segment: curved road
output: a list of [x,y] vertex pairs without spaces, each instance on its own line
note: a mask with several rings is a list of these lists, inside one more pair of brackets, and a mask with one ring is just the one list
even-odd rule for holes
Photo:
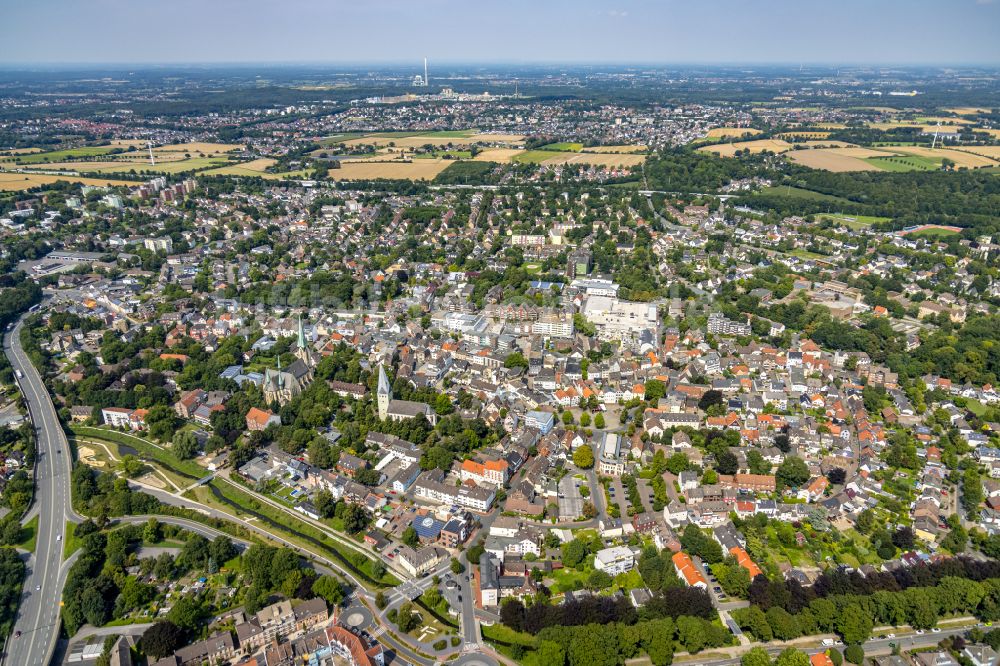
[[[34,501],[39,517],[39,521],[35,552],[28,557],[26,577],[16,620],[2,663],[20,666],[46,666],[53,652],[60,627],[59,606],[65,575],[69,567],[62,567],[63,545],[61,539],[67,520],[79,521],[70,504],[70,476],[72,461],[69,445],[41,377],[29,360],[20,343],[20,334],[24,320],[23,316],[4,338],[4,352],[15,370],[36,434],[35,490]],[[18,631],[22,633],[19,638],[13,637]]]

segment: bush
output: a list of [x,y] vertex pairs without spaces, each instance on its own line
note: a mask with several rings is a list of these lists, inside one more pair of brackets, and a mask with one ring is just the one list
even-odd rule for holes
[[461,644],[461,640],[458,636],[453,636],[450,640],[450,642],[452,647],[456,647],[460,645]]
[[844,656],[848,662],[859,665],[863,663],[865,655],[862,645],[849,645],[844,651]]
[[436,650],[442,650],[446,648],[448,644],[445,639],[440,639],[433,644],[433,648]]

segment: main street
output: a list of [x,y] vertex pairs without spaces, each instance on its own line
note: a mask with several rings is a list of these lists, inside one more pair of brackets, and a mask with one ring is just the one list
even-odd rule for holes
[[23,316],[4,337],[4,351],[16,373],[36,435],[35,488],[34,503],[39,519],[35,551],[27,560],[27,572],[13,633],[9,639],[3,663],[18,666],[45,666],[53,653],[60,627],[59,602],[68,567],[62,568],[63,544],[61,540],[67,520],[79,521],[70,504],[70,476],[72,461],[69,445],[41,377],[22,348],[20,335],[24,320]]

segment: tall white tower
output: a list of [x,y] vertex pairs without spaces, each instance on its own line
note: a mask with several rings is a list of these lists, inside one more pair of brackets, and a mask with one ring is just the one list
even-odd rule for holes
[[427,59],[428,58],[424,57],[424,71],[425,69],[424,78],[424,85],[425,87],[429,86],[428,69],[427,63]]

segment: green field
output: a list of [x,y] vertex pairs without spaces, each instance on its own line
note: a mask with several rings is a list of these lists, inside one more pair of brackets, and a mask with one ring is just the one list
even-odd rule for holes
[[809,199],[819,201],[825,201],[833,203],[851,203],[846,200],[838,197],[800,188],[789,186],[771,186],[761,189],[759,194],[767,194],[767,195]]
[[349,140],[359,138],[367,135],[362,132],[351,132],[347,133],[338,134],[323,138],[318,141],[319,145],[326,147],[330,147]]
[[465,150],[443,150],[426,153],[422,153],[413,155],[413,159],[451,159],[455,160],[462,159],[471,159],[472,157],[471,151]]
[[514,156],[513,161],[524,164],[540,164],[545,161],[562,157],[569,157],[575,153],[536,149],[538,150],[529,150]]
[[854,215],[853,216],[834,214],[822,214],[817,216],[817,219],[828,219],[836,223],[842,224],[853,230],[858,230],[867,228],[878,222],[887,222],[891,218],[874,216]]
[[66,521],[64,535],[63,560],[68,558],[77,550],[82,546],[82,539],[76,537],[75,532],[76,524],[70,521]]
[[416,134],[419,136],[423,136],[439,138],[467,138],[475,134],[475,130],[442,130]]
[[124,152],[124,149],[120,146],[86,146],[84,147],[54,151],[50,152],[18,155],[17,162],[21,164],[36,164],[40,163],[65,161],[69,159],[84,157],[94,157],[106,155],[113,151]]
[[959,236],[960,232],[953,231],[948,229],[932,228],[930,229],[925,229],[906,234],[907,237],[916,238],[935,239],[939,238],[944,239],[955,236]]
[[881,157],[863,158],[865,162],[886,171],[896,172],[925,171],[936,170],[940,168],[941,161],[914,155],[900,155],[891,157]]
[[574,142],[557,142],[555,143],[547,144],[538,148],[538,150],[554,151],[559,152],[580,152],[584,146],[582,143]]

